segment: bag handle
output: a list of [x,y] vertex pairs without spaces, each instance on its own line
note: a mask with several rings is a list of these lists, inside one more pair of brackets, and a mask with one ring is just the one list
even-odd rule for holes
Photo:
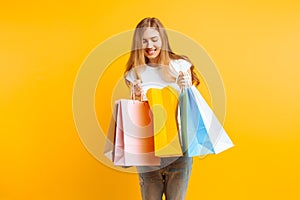
[[[188,82],[187,86],[185,85],[180,87],[180,90],[182,94],[185,90],[185,89],[191,87],[193,85],[192,82],[190,74],[188,72],[184,72],[180,71],[184,74],[183,75],[188,77]],[[178,75],[176,79],[176,83],[177,83],[179,75]]]
[[[134,86],[137,84],[141,83],[141,79],[136,79],[140,81],[137,83],[132,83],[131,92],[131,99],[136,100],[137,100],[136,97],[134,90]],[[144,101],[145,100],[144,97],[144,93],[142,89],[141,91],[141,96],[140,101]]]

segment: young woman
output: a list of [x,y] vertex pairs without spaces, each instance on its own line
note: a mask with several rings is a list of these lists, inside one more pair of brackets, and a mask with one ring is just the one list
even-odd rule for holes
[[[194,67],[187,57],[176,54],[171,50],[166,32],[161,22],[156,18],[146,18],[139,22],[135,30],[133,40],[131,53],[126,68],[124,75],[127,84],[132,87],[133,95],[143,100],[147,100],[145,94],[149,88],[162,88],[166,86],[170,86],[180,92],[181,88],[188,86],[191,83],[198,85],[199,81],[194,71]],[[154,166],[137,167],[139,174],[140,187],[143,200],[161,200],[164,193],[166,200],[184,200],[192,167],[192,158],[183,153],[182,157],[161,158],[161,166]]]

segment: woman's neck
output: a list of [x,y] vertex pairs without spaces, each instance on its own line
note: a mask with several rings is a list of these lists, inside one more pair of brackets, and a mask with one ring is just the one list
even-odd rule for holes
[[150,60],[149,58],[147,65],[148,64],[150,66],[155,67],[159,65],[158,63],[158,59],[157,57],[155,58]]
[[158,63],[154,63],[148,62],[147,64],[152,67],[157,67],[158,65]]

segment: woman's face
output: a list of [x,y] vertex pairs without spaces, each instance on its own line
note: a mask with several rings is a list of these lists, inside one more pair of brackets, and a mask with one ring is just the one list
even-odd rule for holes
[[162,44],[161,38],[159,32],[153,28],[147,28],[143,34],[142,43],[144,54],[149,60],[149,62],[153,63],[157,61],[158,60],[158,56],[161,50]]

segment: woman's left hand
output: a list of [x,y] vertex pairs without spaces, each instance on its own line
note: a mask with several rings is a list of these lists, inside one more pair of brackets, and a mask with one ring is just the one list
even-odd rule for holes
[[178,87],[183,88],[191,86],[191,77],[189,73],[188,72],[184,73],[181,71],[180,70],[179,75],[177,79],[177,82],[176,83],[180,86]]

